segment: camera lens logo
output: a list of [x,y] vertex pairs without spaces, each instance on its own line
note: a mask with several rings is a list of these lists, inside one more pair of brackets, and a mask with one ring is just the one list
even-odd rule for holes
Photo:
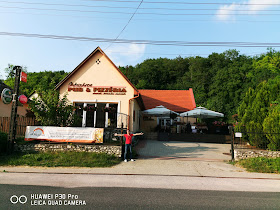
[[14,195],[12,196],[11,196],[10,200],[12,204],[21,203],[21,204],[25,204],[27,201],[27,197],[24,195],[19,196],[19,197],[15,195]]

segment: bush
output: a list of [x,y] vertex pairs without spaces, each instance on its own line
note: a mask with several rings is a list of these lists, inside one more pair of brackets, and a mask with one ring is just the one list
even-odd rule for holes
[[7,149],[7,137],[8,135],[6,133],[0,132],[0,154],[3,153],[5,153]]
[[264,131],[266,134],[267,139],[269,140],[268,149],[273,150],[280,150],[280,105],[279,105],[271,107],[271,108],[268,115],[265,119],[263,124],[264,130]]
[[39,96],[37,98],[33,98],[29,103],[29,106],[31,110],[34,114],[36,118],[37,121],[43,126],[59,126],[63,127],[70,126],[74,124],[76,124],[77,117],[74,113],[75,108],[74,106],[70,104],[69,100],[67,98],[67,94],[64,94],[62,98],[60,98],[59,93],[58,91],[52,90],[37,90],[37,92]]
[[[0,154],[6,153],[7,151],[7,142],[8,134],[0,131]],[[19,137],[15,139],[15,142],[18,144],[28,144],[31,142],[24,141],[24,137]]]
[[245,159],[238,161],[238,164],[242,166],[251,172],[268,173],[280,173],[280,158],[272,158],[259,157],[255,158]]

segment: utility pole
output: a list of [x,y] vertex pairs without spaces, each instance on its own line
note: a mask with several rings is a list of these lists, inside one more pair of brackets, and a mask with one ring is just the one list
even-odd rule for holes
[[10,154],[13,152],[14,140],[15,140],[17,123],[17,112],[18,100],[19,90],[20,78],[22,67],[20,66],[14,66],[13,70],[17,71],[16,72],[15,77],[14,94],[13,92],[12,108],[11,112],[10,125],[9,132],[7,146],[7,153]]

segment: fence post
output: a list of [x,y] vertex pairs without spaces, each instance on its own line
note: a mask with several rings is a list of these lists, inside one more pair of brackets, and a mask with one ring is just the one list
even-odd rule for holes
[[231,139],[231,154],[232,158],[231,161],[234,161],[234,134],[233,127],[231,126],[229,126],[229,128]]

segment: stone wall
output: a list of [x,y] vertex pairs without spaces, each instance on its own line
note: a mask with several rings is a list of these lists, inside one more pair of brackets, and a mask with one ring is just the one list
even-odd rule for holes
[[240,149],[235,149],[234,152],[234,156],[235,160],[245,159],[257,157],[266,157],[273,158],[280,157],[280,151],[276,151],[258,150]]
[[101,145],[92,145],[72,144],[45,144],[39,143],[41,144],[33,144],[15,145],[15,151],[20,151],[24,152],[33,151],[39,151],[43,152],[48,151],[71,151],[86,152],[105,153],[110,154],[114,154],[118,157],[121,157],[122,153],[121,146]]

